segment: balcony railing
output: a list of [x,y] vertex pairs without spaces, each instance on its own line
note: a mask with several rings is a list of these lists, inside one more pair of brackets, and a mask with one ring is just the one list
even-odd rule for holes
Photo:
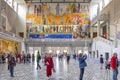
[[96,39],[95,37],[93,41],[99,41],[99,40],[104,42],[110,45],[114,45],[114,42],[110,40],[100,37],[96,37]]
[[11,32],[10,32],[0,29],[0,37],[4,38],[10,40],[8,39],[15,41],[21,42],[23,39],[17,35]]
[[85,39],[27,39],[25,40],[29,47],[30,46],[74,46],[72,47],[76,46],[81,47],[86,47],[84,46],[89,47],[90,47],[90,45],[92,42],[93,41],[89,38]]
[[26,42],[32,42],[30,41],[35,42],[33,41],[38,42],[73,42],[86,41],[91,41],[91,39],[90,38],[86,38],[76,39],[36,39],[28,38],[27,37]]

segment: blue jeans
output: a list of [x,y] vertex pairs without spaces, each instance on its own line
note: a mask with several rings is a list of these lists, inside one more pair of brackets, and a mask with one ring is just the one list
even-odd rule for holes
[[11,77],[15,76],[13,75],[14,71],[14,66],[9,66],[10,74]]
[[117,79],[118,73],[118,66],[116,69],[116,79],[119,80]]
[[117,68],[113,70],[113,80],[117,80]]
[[83,80],[84,68],[80,68],[80,75],[79,80]]

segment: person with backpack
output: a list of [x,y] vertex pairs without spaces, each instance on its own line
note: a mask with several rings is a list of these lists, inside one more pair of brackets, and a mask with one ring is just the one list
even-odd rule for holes
[[105,64],[105,69],[108,70],[110,69],[110,61],[109,63],[108,59],[106,59]]
[[86,66],[87,66],[86,59],[87,59],[87,55],[86,54],[84,55],[81,53],[80,52],[78,59],[79,64],[80,72],[79,80],[83,80],[84,71]]
[[13,54],[10,54],[8,61],[10,73],[11,78],[12,77],[14,77],[14,66],[16,66],[15,56],[14,58]]
[[103,65],[104,61],[102,53],[100,56],[100,62],[101,66],[100,69],[103,69]]
[[37,57],[37,71],[39,67],[40,70],[41,68],[41,67],[39,63],[41,59],[41,57],[39,52],[38,50]]

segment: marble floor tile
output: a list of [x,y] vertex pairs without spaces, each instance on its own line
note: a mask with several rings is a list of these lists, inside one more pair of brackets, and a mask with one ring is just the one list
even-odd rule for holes
[[[32,63],[28,64],[22,64],[24,63],[18,64],[17,64],[14,71],[15,71],[15,77],[11,78],[10,75],[9,71],[7,69],[7,63],[3,64],[0,64],[0,80],[47,80],[46,73],[46,69],[45,71],[46,67],[42,62],[40,62],[41,68],[41,70],[36,70],[36,63],[33,65]],[[70,60],[70,64],[68,65],[67,66],[66,59],[65,57],[63,60],[64,61],[59,61],[58,58],[54,58],[54,63],[56,72],[51,76],[51,80],[79,80],[79,70],[78,61],[76,61],[71,58]],[[99,59],[89,58],[88,58],[86,62],[87,62],[87,68],[86,66],[84,75],[83,80],[112,80],[112,70],[107,71],[104,69],[101,70],[100,68]],[[118,79],[120,79],[120,74],[118,74]],[[120,68],[119,71],[120,73]]]

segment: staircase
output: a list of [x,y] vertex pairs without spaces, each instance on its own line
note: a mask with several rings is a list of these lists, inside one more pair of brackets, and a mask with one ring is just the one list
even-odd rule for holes
[[[100,54],[104,54],[103,55],[105,58],[105,54],[108,53],[109,53],[109,57],[111,57],[114,52],[120,53],[120,41],[118,38],[117,41],[117,48],[115,48],[115,42],[113,40],[109,40],[101,37],[97,37],[93,39],[92,48],[91,46],[92,52],[96,53],[95,54],[95,57],[97,57],[97,55],[100,56]],[[120,58],[120,54],[118,54],[119,59]]]

